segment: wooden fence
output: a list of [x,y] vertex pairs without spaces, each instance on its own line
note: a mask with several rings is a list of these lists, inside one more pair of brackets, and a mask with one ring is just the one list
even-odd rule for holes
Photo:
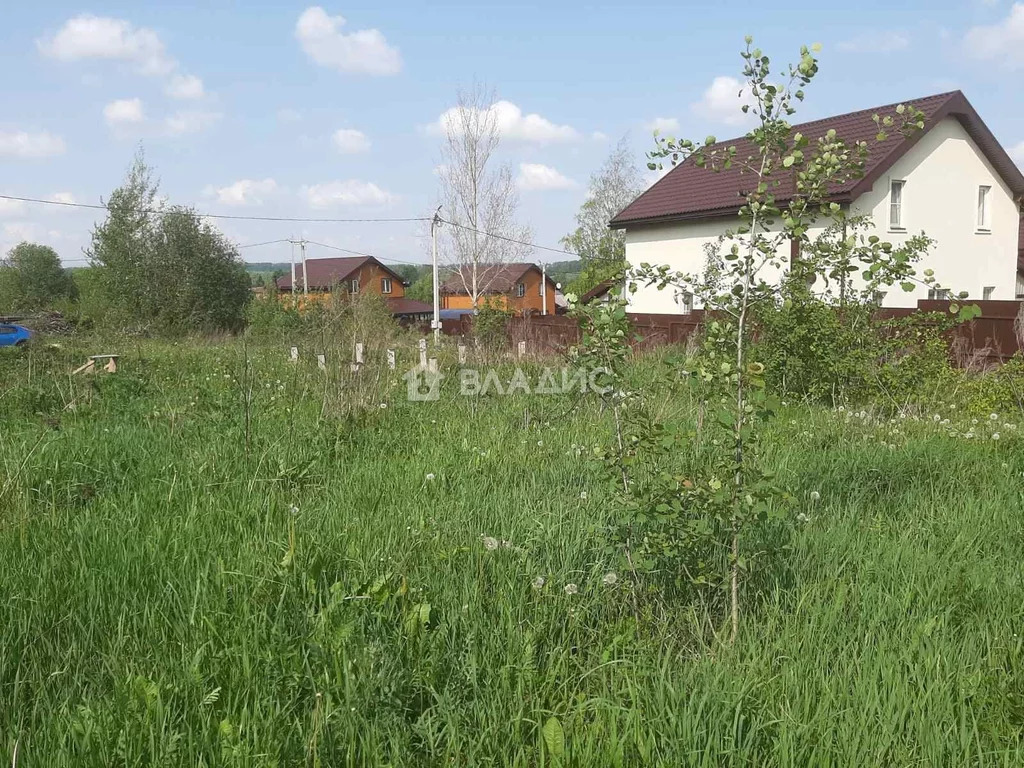
[[[981,316],[956,328],[950,340],[954,355],[962,361],[970,357],[991,362],[1006,361],[1021,349],[1015,324],[1024,301],[971,301],[981,309]],[[581,340],[577,321],[562,315],[512,317],[507,325],[510,344],[514,349],[524,340],[530,354],[560,354]],[[629,318],[642,341],[632,345],[640,349],[683,343],[698,330],[703,321],[704,311],[696,310],[686,315],[641,313],[628,313]],[[916,312],[949,312],[950,301],[920,300],[916,308],[881,310],[880,316],[890,318],[908,316]],[[448,335],[467,336],[472,335],[472,316],[464,315],[459,320],[443,321],[443,332]]]

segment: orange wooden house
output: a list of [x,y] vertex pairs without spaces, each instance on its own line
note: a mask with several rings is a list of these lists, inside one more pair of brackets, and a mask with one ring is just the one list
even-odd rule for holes
[[[337,258],[307,259],[306,266],[309,296],[300,302],[322,300],[337,292],[353,296],[371,294],[382,296],[395,316],[421,320],[432,315],[432,305],[405,298],[405,284],[402,276],[372,256],[354,256]],[[277,278],[276,285],[281,294],[290,294],[292,290],[291,274]],[[296,264],[295,296],[303,295],[302,265]]]
[[[537,314],[555,314],[556,308],[555,300],[556,284],[534,263],[511,263],[506,264],[478,265],[477,281],[479,288],[478,306],[494,306],[513,311],[522,315]],[[440,288],[442,309],[474,309],[468,288],[471,280],[471,267],[467,266],[449,275]]]

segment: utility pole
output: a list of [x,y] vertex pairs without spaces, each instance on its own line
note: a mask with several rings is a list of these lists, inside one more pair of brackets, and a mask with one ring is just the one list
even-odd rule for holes
[[546,263],[542,263],[542,279],[541,284],[542,306],[542,316],[547,316],[547,302],[546,279]]
[[439,313],[440,309],[439,302],[439,282],[437,252],[437,231],[441,222],[439,214],[442,206],[438,206],[437,210],[434,215],[431,222],[432,256],[433,309],[433,321],[432,326],[434,330],[434,340],[435,346],[439,344],[441,326]]
[[294,300],[296,275],[295,266],[295,247],[294,249],[295,241],[292,239],[288,239],[291,246],[291,289],[292,297]]
[[303,237],[297,240],[293,239],[288,240],[292,246],[291,279],[292,277],[292,291],[293,297],[295,292],[295,281],[296,277],[294,247],[297,243],[300,247],[303,284],[303,295],[308,297],[308,277],[306,259],[306,246],[307,242]]

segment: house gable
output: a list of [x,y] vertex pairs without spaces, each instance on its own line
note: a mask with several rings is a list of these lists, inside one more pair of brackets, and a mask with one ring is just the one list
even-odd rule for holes
[[[858,141],[868,142],[870,152],[863,177],[833,187],[833,200],[847,204],[871,188],[890,168],[947,117],[955,117],[1015,197],[1024,196],[1024,177],[961,92],[955,91],[905,102],[925,114],[925,128],[906,137],[897,131],[891,131],[885,140],[877,142],[874,115],[895,116],[896,104],[860,111],[793,126],[793,132],[800,131],[813,142],[833,128],[848,145]],[[710,218],[735,215],[742,203],[744,194],[755,181],[737,164],[728,170],[713,170],[697,166],[693,158],[689,158],[667,174],[615,217],[609,225],[613,228],[634,227],[639,225]],[[756,148],[749,139],[743,137],[717,143],[720,148],[735,146],[739,157],[756,155]],[[795,192],[792,173],[780,173],[776,177],[781,183],[775,194],[780,203]]]

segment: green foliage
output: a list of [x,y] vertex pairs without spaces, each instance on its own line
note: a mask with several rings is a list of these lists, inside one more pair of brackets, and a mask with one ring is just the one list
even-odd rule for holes
[[[362,420],[339,419],[324,407],[324,390],[346,371],[351,348],[328,349],[329,372],[320,371],[305,340],[298,364],[288,363],[287,345],[246,337],[187,344],[106,336],[0,356],[0,467],[0,649],[0,751],[19,766],[57,768],[136,765],[347,766],[521,765],[610,766],[1020,765],[1024,762],[1021,624],[1024,620],[1024,587],[1013,566],[1024,557],[1021,529],[1022,411],[992,410],[967,438],[984,396],[1010,390],[991,373],[951,372],[938,393],[945,405],[887,417],[884,397],[861,413],[793,403],[757,430],[758,462],[792,493],[790,525],[748,526],[744,552],[753,562],[743,581],[750,630],[726,648],[711,632],[725,596],[720,585],[680,583],[708,601],[664,599],[671,587],[646,593],[604,553],[608,532],[621,515],[604,469],[590,459],[593,446],[615,443],[615,414],[603,398],[514,396],[468,400],[445,388],[438,402],[411,404],[376,350],[343,390],[352,398],[363,380],[381,384]],[[667,367],[663,352],[629,357],[620,374],[623,392],[641,392],[651,422],[685,438],[673,447],[671,472],[695,484],[679,503],[697,521],[715,500],[711,483],[726,428],[717,426],[697,367],[679,359]],[[98,346],[124,353],[117,375],[66,376]],[[400,369],[416,364],[415,338],[398,346]],[[644,573],[640,584],[658,583],[661,573]]]
[[56,252],[48,246],[22,242],[10,250],[4,259],[0,259],[0,309],[7,308],[16,311],[30,311],[55,307],[76,297],[76,287],[68,271],[62,265]]
[[600,170],[591,177],[588,195],[576,216],[577,229],[562,239],[562,244],[580,257],[582,264],[581,272],[567,287],[566,291],[582,295],[601,282],[622,271],[625,264],[624,231],[610,229],[608,225],[612,218],[632,202],[643,189],[642,177],[632,158],[627,140],[623,137]]
[[243,324],[245,307],[250,297],[250,279],[236,249],[215,229],[190,209],[175,207],[162,208],[157,202],[157,185],[140,152],[134,160],[123,185],[113,192],[107,206],[108,218],[94,229],[89,255],[109,307],[107,319],[125,328],[171,333],[218,330],[239,331]]
[[508,343],[507,325],[509,320],[515,313],[511,310],[505,308],[496,302],[490,302],[485,299],[473,317],[472,332],[475,340],[486,350],[493,351],[504,348]]
[[428,270],[414,281],[406,290],[404,295],[408,298],[428,303],[432,303],[433,299],[433,283],[432,272]]

